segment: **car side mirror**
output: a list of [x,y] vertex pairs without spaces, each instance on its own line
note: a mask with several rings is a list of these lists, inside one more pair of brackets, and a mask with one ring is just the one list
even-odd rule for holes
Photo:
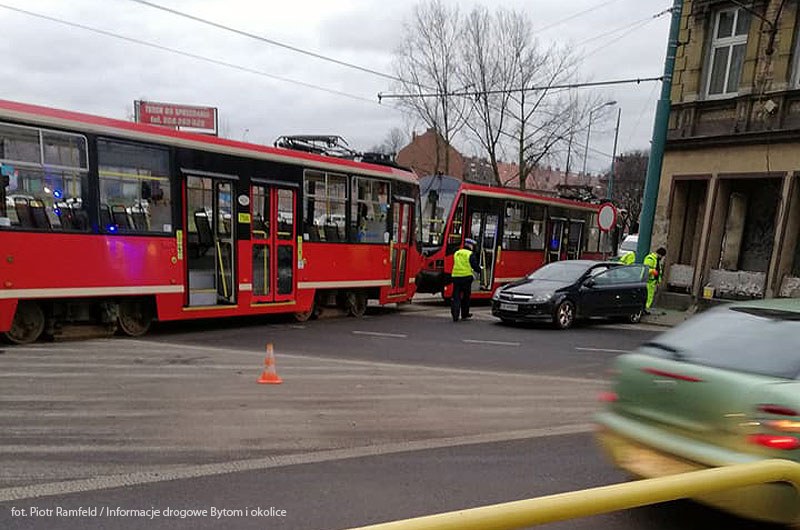
[[584,286],[588,288],[592,288],[595,286],[595,282],[596,283],[594,278],[587,278],[583,283]]

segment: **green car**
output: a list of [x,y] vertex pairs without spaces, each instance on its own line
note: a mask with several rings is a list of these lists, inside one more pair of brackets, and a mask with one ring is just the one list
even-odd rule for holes
[[[648,478],[769,458],[780,458],[800,462],[800,300],[781,299],[731,304],[702,313],[640,347],[639,351],[618,357],[615,362],[613,388],[601,398],[609,405],[597,417],[599,442],[616,465],[634,477]],[[696,500],[744,517],[779,523],[800,525],[800,496],[790,484],[777,483],[737,489],[701,497]]]

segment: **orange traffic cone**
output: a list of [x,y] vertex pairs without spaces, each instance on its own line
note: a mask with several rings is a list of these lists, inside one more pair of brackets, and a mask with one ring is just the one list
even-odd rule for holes
[[267,353],[264,364],[264,369],[261,375],[257,381],[260,384],[278,384],[282,383],[282,379],[278,375],[276,371],[273,349],[273,346],[270,342],[267,346]]

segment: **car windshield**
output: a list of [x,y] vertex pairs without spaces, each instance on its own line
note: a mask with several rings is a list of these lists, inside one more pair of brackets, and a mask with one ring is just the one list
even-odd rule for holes
[[585,273],[588,267],[584,264],[580,264],[567,262],[557,262],[546,265],[529,274],[527,278],[533,280],[565,282],[575,282]]
[[645,350],[654,355],[686,362],[742,372],[795,380],[800,374],[800,312],[750,307],[740,307],[713,310],[698,316],[656,338],[653,342],[644,344]]

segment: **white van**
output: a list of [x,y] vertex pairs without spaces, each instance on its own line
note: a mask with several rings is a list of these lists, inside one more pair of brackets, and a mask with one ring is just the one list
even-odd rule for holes
[[621,257],[628,252],[636,252],[638,243],[638,234],[632,234],[625,237],[623,241],[620,245],[618,250],[617,257]]

